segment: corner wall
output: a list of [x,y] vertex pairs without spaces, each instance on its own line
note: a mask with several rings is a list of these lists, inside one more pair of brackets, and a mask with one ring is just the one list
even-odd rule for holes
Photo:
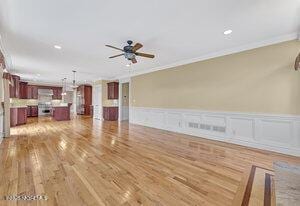
[[132,123],[196,136],[216,140],[293,155],[300,156],[300,72],[296,72],[293,67],[295,59],[300,50],[300,41],[291,41],[203,61],[133,77],[131,81],[130,122]]
[[300,49],[300,41],[290,41],[278,44],[255,49],[239,53],[216,58],[168,69],[132,77],[131,82],[132,93],[131,106],[138,107],[142,107],[174,109],[194,109],[218,111],[228,111],[258,113],[281,114],[300,115],[300,72],[296,72],[293,68],[295,59]]

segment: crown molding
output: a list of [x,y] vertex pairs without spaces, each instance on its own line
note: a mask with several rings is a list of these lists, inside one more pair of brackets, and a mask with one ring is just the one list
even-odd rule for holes
[[148,73],[161,70],[173,68],[184,65],[201,61],[210,59],[240,52],[258,48],[275,44],[287,41],[299,39],[300,41],[300,35],[296,32],[294,33],[288,34],[276,37],[261,41],[244,45],[242,46],[237,47],[207,54],[199,57],[180,61],[168,65],[147,69],[134,71],[130,74],[117,76],[112,79],[121,79]]

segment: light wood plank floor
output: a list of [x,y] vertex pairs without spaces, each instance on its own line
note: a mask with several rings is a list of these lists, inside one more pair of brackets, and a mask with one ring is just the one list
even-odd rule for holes
[[[0,205],[64,205],[68,206],[85,205],[184,205],[211,205],[215,206],[238,205],[274,205],[274,199],[272,162],[279,160],[300,164],[299,158],[228,144],[136,125],[131,125],[126,122],[103,122],[84,117],[69,121],[57,122],[47,118],[34,118],[26,125],[11,128],[12,137],[4,139],[0,146]],[[47,195],[48,200],[21,201],[3,200],[4,196],[11,195],[35,195]]]

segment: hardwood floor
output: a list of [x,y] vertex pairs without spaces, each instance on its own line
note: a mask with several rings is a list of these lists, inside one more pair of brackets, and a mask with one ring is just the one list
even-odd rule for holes
[[[274,205],[274,199],[272,162],[279,160],[300,164],[300,158],[292,157],[204,139],[135,125],[131,125],[126,122],[103,122],[83,117],[68,121],[58,122],[45,118],[34,118],[26,125],[11,128],[12,137],[4,139],[0,146],[0,205],[64,205],[68,206],[83,205],[210,205],[216,206],[237,205]],[[2,199],[8,195],[46,195],[49,200],[16,201]]]

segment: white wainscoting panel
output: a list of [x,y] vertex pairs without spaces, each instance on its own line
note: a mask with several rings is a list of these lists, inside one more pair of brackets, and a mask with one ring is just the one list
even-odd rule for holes
[[247,113],[227,112],[204,111],[196,110],[170,109],[136,107],[130,107],[130,115],[129,119],[130,123],[162,129],[201,137],[216,140],[262,149],[298,156],[300,156],[300,116],[284,115],[258,114]]
[[4,130],[3,125],[4,127],[3,123],[4,125],[4,119],[3,112],[0,112],[0,144],[4,135]]

